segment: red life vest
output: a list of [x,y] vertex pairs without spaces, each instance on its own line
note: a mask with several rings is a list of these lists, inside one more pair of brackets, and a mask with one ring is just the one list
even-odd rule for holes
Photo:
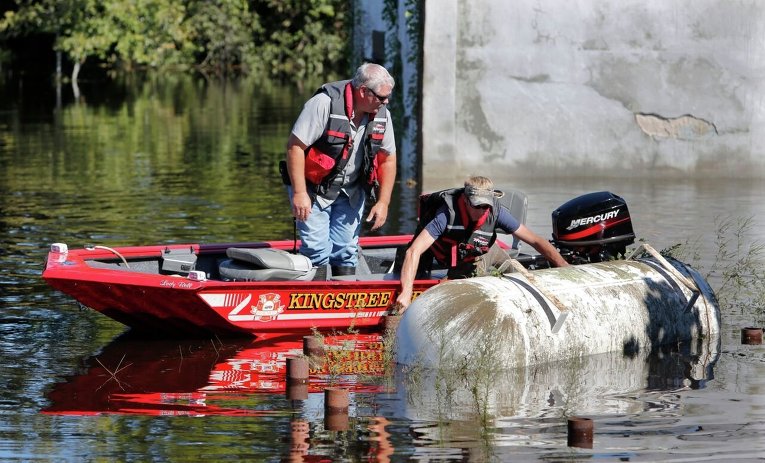
[[[349,80],[324,84],[316,93],[326,93],[331,99],[330,114],[323,135],[306,150],[305,167],[305,177],[314,187],[317,194],[322,195],[326,193],[335,178],[341,173],[348,163],[353,143],[351,132],[351,116],[353,112],[353,89]],[[381,149],[387,123],[387,108],[383,106],[375,113],[369,113],[365,132],[364,145],[364,155],[362,165],[362,185],[372,201],[376,201],[376,191],[379,186],[377,154]]]
[[464,188],[444,190],[420,196],[420,219],[415,236],[435,217],[436,213],[441,206],[447,204],[447,225],[443,233],[433,244],[430,249],[437,261],[443,265],[454,268],[466,265],[471,268],[477,257],[486,253],[497,238],[496,229],[497,219],[501,205],[498,198],[494,197],[494,203],[491,208],[486,210],[477,222],[471,223],[467,210],[469,206],[464,195]]

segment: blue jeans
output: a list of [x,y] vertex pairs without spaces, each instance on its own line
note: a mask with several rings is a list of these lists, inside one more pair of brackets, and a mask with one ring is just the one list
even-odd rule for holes
[[305,222],[298,221],[297,226],[301,241],[300,253],[308,257],[315,266],[328,264],[334,266],[356,266],[358,258],[358,242],[361,229],[361,218],[364,208],[364,200],[360,201],[359,208],[352,208],[347,195],[342,192],[333,203],[323,209],[314,201],[311,213]]

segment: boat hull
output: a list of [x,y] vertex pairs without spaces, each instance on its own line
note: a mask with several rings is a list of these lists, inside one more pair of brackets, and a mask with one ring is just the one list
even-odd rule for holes
[[[134,270],[138,266],[159,268],[160,255],[190,249],[202,262],[207,254],[212,265],[231,247],[269,247],[288,250],[294,245],[290,240],[278,242],[207,245],[195,244],[88,250],[84,249],[49,253],[43,277],[49,285],[72,297],[82,305],[102,313],[138,331],[163,337],[174,336],[241,335],[263,337],[290,333],[358,329],[378,327],[395,301],[399,283],[393,274],[361,275],[340,280],[304,281],[222,281],[218,279],[195,280],[181,275]],[[393,249],[406,244],[411,237],[403,235],[394,237],[372,237],[362,240],[361,244],[371,250],[384,247]],[[416,295],[435,284],[438,280],[417,280],[415,284]],[[121,267],[114,250],[129,267]]]

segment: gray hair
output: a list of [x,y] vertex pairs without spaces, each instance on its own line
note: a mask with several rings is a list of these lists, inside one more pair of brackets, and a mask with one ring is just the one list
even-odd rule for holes
[[389,85],[392,90],[395,85],[395,80],[384,67],[373,63],[365,63],[360,66],[357,69],[351,83],[354,88],[358,88],[364,86],[370,89],[374,92],[378,91],[383,85]]

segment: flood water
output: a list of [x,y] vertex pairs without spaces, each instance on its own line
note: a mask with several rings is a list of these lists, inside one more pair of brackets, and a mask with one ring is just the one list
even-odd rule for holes
[[[470,379],[443,371],[414,371],[391,365],[382,335],[327,336],[328,353],[312,365],[306,400],[288,400],[284,375],[284,358],[302,351],[301,337],[271,340],[231,339],[136,340],[123,326],[48,288],[39,276],[50,243],[65,242],[72,248],[94,243],[109,246],[188,242],[226,242],[292,238],[292,223],[276,167],[293,120],[309,92],[265,82],[223,84],[165,77],[161,80],[112,84],[82,83],[83,100],[72,102],[65,87],[59,100],[53,87],[6,81],[0,89],[0,446],[1,461],[584,461],[762,461],[765,457],[765,346],[741,345],[740,328],[765,325],[762,284],[745,279],[763,268],[762,260],[735,265],[751,246],[764,240],[763,182],[621,179],[523,179],[511,184],[529,195],[528,226],[544,236],[551,234],[550,213],[555,207],[584,192],[609,190],[626,198],[637,236],[660,249],[687,242],[685,260],[708,276],[722,302],[722,336],[628,357],[616,353],[498,373],[486,390],[477,391]],[[414,229],[414,191],[400,184],[384,233],[408,233]],[[323,412],[323,387],[340,384],[351,389],[348,422],[331,421]],[[575,415],[594,419],[593,448],[568,447],[566,418]],[[745,282],[738,286],[726,282],[733,268]]]

